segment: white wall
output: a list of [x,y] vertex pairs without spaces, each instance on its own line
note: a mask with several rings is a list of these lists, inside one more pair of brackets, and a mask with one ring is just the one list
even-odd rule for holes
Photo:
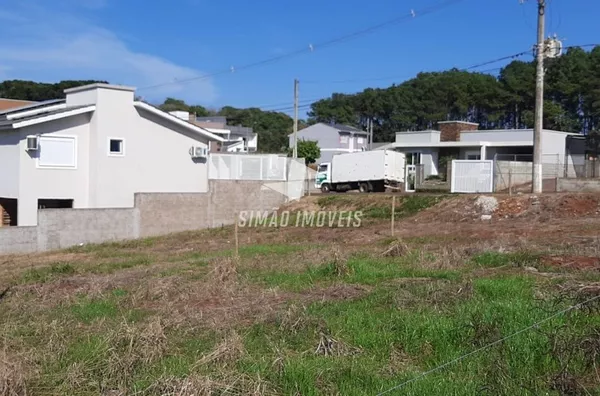
[[429,131],[403,132],[396,132],[396,143],[433,143],[440,142],[440,132],[431,130]]
[[495,130],[487,131],[483,130],[473,131],[467,131],[461,132],[460,141],[468,142],[479,141],[495,142],[520,141],[529,142],[533,140],[533,130],[529,129],[518,130],[514,129],[515,130]]
[[[20,129],[19,159],[20,177],[18,203],[18,226],[32,226],[37,224],[37,199],[74,199],[73,208],[88,208],[89,157],[87,155],[89,147],[90,119],[90,114],[88,113],[35,125]],[[38,152],[26,152],[26,136],[32,134],[39,134],[43,136],[76,136],[76,168],[70,169],[38,168]]]
[[[96,176],[91,179],[94,189],[92,208],[134,207],[134,193],[170,192],[187,193],[208,191],[207,163],[192,160],[188,152],[192,146],[208,147],[206,140],[199,142],[192,136],[193,132],[183,132],[183,127],[176,125],[174,121],[167,121],[145,110],[135,108],[133,92],[101,88],[98,92],[95,132],[91,148],[96,156],[92,167]],[[109,138],[124,139],[124,156],[109,156]]]
[[7,198],[18,198],[19,180],[19,139],[20,135],[18,131],[0,131],[0,197]]
[[544,130],[542,134],[542,152],[545,157],[547,157],[542,160],[546,163],[552,161],[551,155],[558,154],[557,162],[560,164],[564,164],[565,159],[566,143],[566,134],[552,131]]

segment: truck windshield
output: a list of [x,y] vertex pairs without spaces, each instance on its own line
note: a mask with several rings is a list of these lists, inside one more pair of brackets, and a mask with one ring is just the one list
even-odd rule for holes
[[327,171],[328,166],[326,165],[319,165],[317,172],[323,172]]

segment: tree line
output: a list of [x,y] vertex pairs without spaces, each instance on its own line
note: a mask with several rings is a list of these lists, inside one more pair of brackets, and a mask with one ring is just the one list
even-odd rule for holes
[[[456,69],[440,72],[419,73],[416,77],[400,84],[381,89],[368,88],[356,94],[334,93],[331,97],[312,104],[309,114],[309,123],[319,122],[348,124],[366,129],[367,121],[371,118],[374,122],[374,141],[392,141],[396,131],[434,129],[438,121],[459,120],[479,123],[481,129],[511,128],[531,128],[534,124],[536,62],[514,61],[501,69],[497,77],[483,73],[463,71]],[[570,48],[562,57],[546,60],[544,128],[585,133],[600,129],[600,46],[588,52],[580,48]]]

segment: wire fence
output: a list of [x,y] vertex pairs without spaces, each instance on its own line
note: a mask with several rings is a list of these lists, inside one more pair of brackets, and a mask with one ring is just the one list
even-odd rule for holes
[[[544,192],[554,192],[561,191],[561,183],[570,179],[600,179],[600,160],[587,158],[583,155],[568,155],[563,157],[558,154],[542,155],[542,183]],[[494,191],[501,193],[521,192],[526,193],[531,192],[532,184],[533,158],[531,154],[497,154],[494,159]]]
[[[532,154],[497,154],[494,159],[494,191],[499,193],[530,192],[532,188],[533,158]],[[544,192],[554,192],[558,191],[558,178],[562,177],[564,172],[564,166],[558,154],[542,155],[542,187]]]

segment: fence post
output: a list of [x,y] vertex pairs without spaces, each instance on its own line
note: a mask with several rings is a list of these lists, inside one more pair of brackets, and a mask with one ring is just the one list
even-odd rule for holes
[[235,258],[239,258],[239,244],[238,231],[239,225],[238,227],[239,219],[239,212],[236,211],[235,224],[234,233],[235,231]]
[[392,201],[392,205],[391,224],[391,235],[393,238],[395,231],[395,209],[396,201],[396,197],[394,194]]
[[512,196],[512,167],[509,167],[508,183],[509,195],[510,196]]

